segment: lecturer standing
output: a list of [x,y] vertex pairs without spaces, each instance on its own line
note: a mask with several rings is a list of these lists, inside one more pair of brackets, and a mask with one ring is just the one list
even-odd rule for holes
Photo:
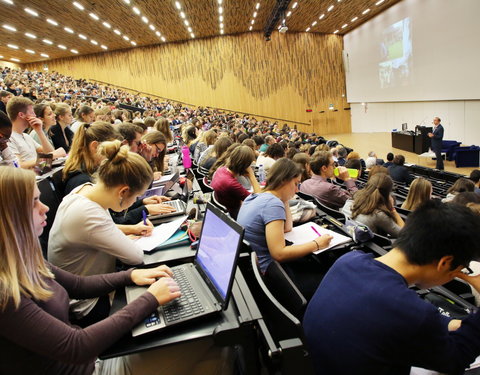
[[436,157],[436,169],[444,170],[444,166],[443,159],[441,154],[443,135],[444,137],[444,129],[441,123],[441,119],[438,117],[434,117],[433,122],[434,127],[433,129],[433,133],[428,133],[428,135],[431,139],[431,150],[435,153]]

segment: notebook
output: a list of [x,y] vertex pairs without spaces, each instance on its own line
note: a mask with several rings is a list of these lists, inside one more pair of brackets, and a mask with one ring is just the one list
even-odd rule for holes
[[315,251],[315,254],[318,254],[322,252],[332,248],[338,245],[344,244],[352,241],[351,238],[343,235],[322,227],[317,224],[313,222],[308,222],[293,228],[291,232],[285,233],[285,239],[295,244],[300,244],[308,242],[313,240],[319,236],[312,227],[321,235],[328,234],[334,237],[327,248]]
[[[181,289],[182,297],[158,308],[155,312],[132,330],[132,336],[136,337],[143,334],[164,329],[182,323],[217,313],[227,308],[230,297],[244,231],[242,227],[208,202],[206,210],[197,251],[193,263],[187,263],[172,268],[175,278]],[[137,298],[146,291],[146,287],[130,286],[125,288],[127,301],[129,303]]]

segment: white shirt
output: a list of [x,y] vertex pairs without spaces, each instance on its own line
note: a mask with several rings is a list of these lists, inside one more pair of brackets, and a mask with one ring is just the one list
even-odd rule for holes
[[11,150],[18,158],[22,162],[37,159],[37,148],[41,147],[40,143],[35,142],[33,138],[28,134],[24,133],[20,134],[14,131],[13,131],[10,138],[10,142],[9,146]]
[[0,165],[5,165],[5,164],[14,166],[18,166],[18,160],[12,151],[10,147],[6,147],[4,150],[0,151]]

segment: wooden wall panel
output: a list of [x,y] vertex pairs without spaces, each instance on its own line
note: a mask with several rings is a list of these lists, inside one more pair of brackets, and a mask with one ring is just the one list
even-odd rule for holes
[[[154,46],[48,61],[49,70],[79,78],[93,79],[192,104],[215,107],[282,119],[309,124],[298,126],[301,130],[320,133],[342,133],[351,131],[350,112],[343,109],[348,106],[345,100],[345,78],[342,62],[342,36],[301,33],[280,35],[266,43],[261,33],[249,33],[239,35],[200,39],[187,42]],[[26,64],[28,69],[42,69],[40,64]],[[333,104],[338,111],[328,111],[328,104]],[[311,113],[306,112],[306,108],[313,109]]]

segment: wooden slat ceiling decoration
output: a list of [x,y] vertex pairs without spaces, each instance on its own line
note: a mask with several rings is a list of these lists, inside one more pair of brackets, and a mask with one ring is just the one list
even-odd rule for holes
[[[18,63],[26,63],[80,55],[105,52],[104,46],[110,51],[164,43],[191,40],[193,34],[196,39],[220,35],[219,0],[124,0],[76,0],[84,10],[75,7],[72,0],[0,0],[0,27],[2,38],[0,38],[0,60],[19,59]],[[332,33],[338,30],[338,34],[343,35],[401,0],[384,0],[380,5],[378,0],[291,0],[288,9],[292,13],[285,19],[290,32],[304,32],[310,27],[309,32],[322,33]],[[221,0],[223,12],[224,35],[249,32],[250,25],[253,31],[262,32],[265,25],[276,4],[276,0]],[[26,12],[25,8],[32,10],[39,16]],[[59,26],[48,23],[47,19],[55,21]],[[12,49],[7,45],[16,45],[19,49]],[[54,43],[50,45],[45,43],[44,38]],[[133,6],[139,10],[140,14],[135,14]],[[326,14],[322,20],[318,19],[322,14]],[[362,14],[366,9],[371,9],[368,13]],[[64,28],[69,28],[73,33],[67,32]],[[359,18],[354,22],[350,21],[355,17]],[[333,5],[331,12],[326,10]],[[184,20],[189,22],[189,26],[185,25]],[[185,20],[180,13],[184,12]],[[62,50],[59,45],[66,46]],[[311,26],[314,21],[318,22]]]

